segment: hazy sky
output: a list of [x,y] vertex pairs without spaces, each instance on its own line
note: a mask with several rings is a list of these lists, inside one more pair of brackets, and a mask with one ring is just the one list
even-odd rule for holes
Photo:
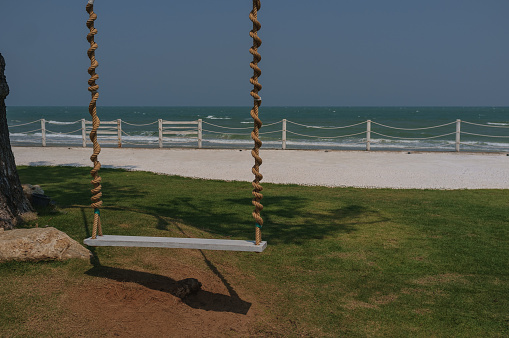
[[[324,106],[426,105],[493,106],[509,106],[509,0],[263,0],[260,12],[262,46],[261,77],[263,106],[313,105]],[[188,0],[184,1],[156,0],[133,1],[95,0],[98,52],[100,96],[98,105],[131,105],[176,106],[180,105],[213,106],[222,105],[247,106],[251,104],[249,78],[252,74],[249,64],[252,58],[248,51],[252,41],[248,35],[251,25],[248,16],[252,6],[250,0]],[[6,76],[11,90],[6,105],[88,105],[90,95],[87,90],[89,60],[87,56],[86,0],[3,0],[0,6],[0,50],[7,62]]]

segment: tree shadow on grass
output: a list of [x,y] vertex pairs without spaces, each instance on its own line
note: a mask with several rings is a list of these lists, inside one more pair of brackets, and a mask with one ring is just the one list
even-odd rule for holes
[[[263,237],[273,245],[280,243],[291,244],[300,244],[309,239],[321,239],[343,233],[350,233],[365,225],[388,221],[376,211],[361,205],[341,205],[325,210],[312,210],[309,198],[291,195],[283,196],[269,197],[264,200],[266,207],[262,212],[264,220]],[[148,206],[143,209],[149,214],[155,217],[165,215],[175,217],[185,224],[208,232],[226,237],[250,237],[254,232],[254,221],[251,215],[253,207],[249,198],[234,199],[230,198],[221,198],[213,202],[197,198],[173,198],[166,203]],[[157,228],[161,230],[168,230],[168,224],[159,218]]]
[[[84,273],[90,276],[105,278],[121,282],[128,282],[135,283],[150,289],[171,294],[176,297],[179,297],[179,292],[180,282],[169,277],[157,274],[127,269],[105,266],[101,264],[99,256],[95,247],[88,247],[93,255],[91,259],[92,268]],[[212,272],[223,282],[230,295],[225,295],[202,290],[182,298],[182,302],[191,307],[197,309],[220,312],[228,312],[242,314],[246,315],[252,304],[241,299],[238,294],[231,285],[212,262],[208,259],[201,249],[200,251],[207,265]],[[80,208],[87,237],[91,236],[86,214],[84,209]]]
[[[90,172],[91,168],[81,167],[65,167],[61,166],[51,167],[20,167],[17,169],[22,183],[29,183],[33,185],[37,184],[41,185],[47,195],[57,202],[59,206],[80,205],[85,205],[90,203],[92,185]],[[107,199],[109,203],[114,203],[123,199],[133,199],[142,198],[146,195],[137,186],[126,184],[124,181],[118,184],[106,179],[103,184],[103,199]],[[108,175],[113,172],[123,172],[123,169],[101,169],[100,175]]]
[[[167,189],[156,202],[146,198],[150,191],[146,190],[135,181],[124,180],[125,175],[113,180],[105,180],[105,205],[113,205],[118,207],[108,207],[103,210],[123,210],[140,213],[155,217],[157,221],[156,229],[169,230],[169,218],[187,225],[223,237],[252,238],[254,231],[254,221],[251,215],[254,208],[249,197],[234,198],[239,195],[239,186],[234,185],[222,186],[214,182],[200,181],[191,181],[180,187],[192,186],[191,191],[202,191],[206,193],[215,188],[209,198],[187,194],[183,191]],[[262,212],[264,223],[263,231],[264,239],[275,245],[279,243],[296,244],[311,239],[319,239],[354,231],[363,225],[386,221],[378,212],[366,206],[354,204],[346,204],[340,200],[327,202],[326,207],[320,206],[315,210],[317,203],[312,198],[301,191],[301,193],[265,197],[261,202],[266,206]],[[23,167],[19,169],[21,177],[28,177],[35,183],[43,182],[50,186],[50,196],[60,205],[86,205],[90,203],[90,195],[86,193],[91,189],[89,168],[53,167]],[[137,210],[130,207],[120,207],[127,201],[138,201]],[[173,182],[178,182],[182,179],[168,178],[167,184],[170,188]],[[109,169],[104,172],[105,176],[113,172],[121,173],[126,171]],[[160,184],[166,184],[164,180]]]

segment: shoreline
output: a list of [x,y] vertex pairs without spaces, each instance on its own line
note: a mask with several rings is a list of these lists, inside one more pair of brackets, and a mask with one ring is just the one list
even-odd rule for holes
[[[259,152],[263,160],[260,170],[264,177],[262,183],[272,183],[335,187],[413,189],[509,189],[509,156],[505,153],[430,152],[410,151],[371,151],[305,150],[285,150],[263,149]],[[227,181],[244,181],[249,182],[253,180],[251,169],[254,163],[250,150],[240,149],[200,149],[178,148],[149,149],[144,148],[103,148],[99,157],[102,167],[146,171],[162,174],[204,179],[213,179]],[[70,147],[12,147],[17,165],[43,166],[78,166],[91,167],[90,157],[92,148]]]

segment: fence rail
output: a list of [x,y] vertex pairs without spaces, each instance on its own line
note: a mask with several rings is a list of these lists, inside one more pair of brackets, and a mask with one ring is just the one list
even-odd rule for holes
[[[502,139],[509,145],[509,126],[481,124],[459,120],[432,126],[413,128],[404,128],[387,125],[369,120],[344,126],[319,126],[307,125],[284,119],[263,126],[272,128],[275,130],[263,131],[259,135],[280,133],[281,137],[277,139],[281,149],[286,149],[290,141],[287,136],[294,135],[313,140],[337,140],[359,136],[365,136],[358,140],[353,140],[349,144],[365,144],[365,150],[370,151],[377,141],[371,137],[375,135],[391,140],[404,140],[409,141],[439,139],[449,142],[456,152],[460,151],[462,146],[480,146],[464,139],[464,137],[478,137]],[[168,121],[161,119],[149,123],[139,124],[131,123],[118,119],[110,121],[102,121],[97,131],[98,138],[101,144],[115,144],[120,148],[124,144],[144,146],[157,146],[162,149],[165,145],[177,144],[179,139],[194,143],[198,148],[202,148],[206,134],[213,135],[219,134],[230,137],[241,136],[247,136],[252,127],[232,127],[209,123],[201,119],[190,121]],[[49,121],[41,119],[33,121],[9,126],[11,133],[18,128],[30,128],[32,124],[40,123],[40,128],[21,132],[27,135],[36,135],[40,134],[42,147],[46,147],[48,140],[52,137],[75,135],[81,139],[82,147],[86,147],[91,143],[86,139],[92,128],[92,122],[84,119],[71,122]],[[151,140],[147,141],[143,138],[141,143],[125,139],[137,136],[122,129],[123,124],[132,128],[147,127],[155,124]],[[490,128],[497,128],[496,135],[475,133],[461,129],[463,125]],[[437,129],[441,128],[439,134],[424,136],[415,135],[416,132],[420,132]],[[69,126],[76,124],[81,126],[71,131],[56,131],[57,126]],[[322,130],[329,135],[311,135],[308,131]],[[389,135],[390,131],[407,133],[403,135]],[[47,128],[48,123],[52,125],[51,130]],[[280,129],[274,129],[276,125],[281,125]],[[421,149],[428,149],[422,145]],[[204,123],[208,129],[203,128]],[[363,124],[365,128],[361,129]]]

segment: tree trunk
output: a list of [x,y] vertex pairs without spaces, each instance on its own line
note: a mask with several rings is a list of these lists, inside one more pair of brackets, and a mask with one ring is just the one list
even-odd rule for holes
[[0,53],[0,228],[8,229],[12,229],[20,219],[20,216],[27,212],[32,211],[32,207],[24,194],[15,165],[15,162],[10,143],[6,112],[5,99],[9,93],[9,88],[4,75],[5,65],[5,60]]

